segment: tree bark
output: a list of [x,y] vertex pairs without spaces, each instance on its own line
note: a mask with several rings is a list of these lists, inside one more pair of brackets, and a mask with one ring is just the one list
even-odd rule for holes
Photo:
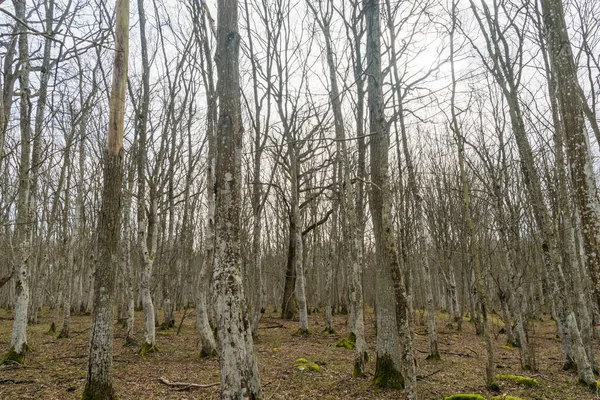
[[218,0],[218,16],[216,62],[218,75],[217,92],[219,100],[219,111],[217,127],[217,156],[215,180],[216,204],[216,249],[213,278],[213,288],[215,295],[215,305],[219,351],[221,390],[220,398],[224,400],[245,398],[254,399],[262,398],[257,362],[254,353],[250,322],[246,313],[247,309],[243,290],[240,239],[242,135],[243,131],[240,98],[239,65],[238,0]]
[[[383,76],[381,66],[381,45],[380,6],[378,0],[365,0],[365,14],[367,25],[367,48],[368,103],[370,119],[371,188],[369,204],[373,221],[377,262],[377,298],[378,342],[375,384],[386,386],[405,386],[405,395],[407,399],[416,399],[416,377],[412,338],[410,331],[405,284],[400,268],[391,218],[391,193],[389,183],[388,167],[389,125],[385,119],[383,93]],[[400,335],[402,343],[402,361],[404,369],[404,382],[397,362],[393,361],[398,349],[396,344],[391,347],[386,346],[385,340],[390,338],[387,333],[388,328]],[[386,327],[383,318],[393,321],[395,326]],[[384,293],[394,294],[389,298],[382,298]]]
[[113,320],[113,309],[114,285],[119,253],[119,242],[121,230],[122,166],[124,116],[129,48],[129,0],[118,0],[116,9],[115,54],[109,109],[108,146],[105,156],[104,175],[104,183],[98,229],[98,263],[96,269],[94,283],[94,305],[92,314],[90,348],[86,381],[82,399],[111,400],[115,398],[112,380]]
[[[19,60],[21,65],[19,74],[20,94],[20,116],[21,152],[19,166],[19,176],[16,227],[16,247],[15,290],[15,304],[10,349],[4,361],[12,360],[22,363],[28,350],[27,337],[27,317],[29,301],[29,267],[31,255],[31,228],[29,216],[31,137],[31,114],[29,72],[30,68],[27,27],[17,23]],[[13,0],[16,17],[26,22],[26,0]]]

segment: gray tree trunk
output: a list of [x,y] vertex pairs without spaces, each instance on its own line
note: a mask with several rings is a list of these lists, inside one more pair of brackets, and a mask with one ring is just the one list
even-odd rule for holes
[[219,355],[221,390],[220,399],[225,400],[235,400],[243,398],[262,399],[262,394],[258,373],[258,367],[254,353],[250,322],[246,313],[247,309],[243,290],[240,239],[241,187],[242,136],[243,130],[240,99],[239,64],[238,0],[218,0],[218,16],[216,62],[218,75],[217,92],[219,99],[219,114],[217,126],[217,156],[215,180],[216,204],[216,250],[213,277]]

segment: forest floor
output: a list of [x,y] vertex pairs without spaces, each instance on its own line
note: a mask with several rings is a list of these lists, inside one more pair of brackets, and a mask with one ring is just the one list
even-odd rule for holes
[[[496,365],[498,374],[525,375],[536,379],[540,386],[527,389],[511,381],[499,380],[500,393],[487,392],[484,381],[485,351],[482,337],[476,336],[472,323],[464,322],[462,333],[446,326],[447,314],[438,314],[438,327],[441,361],[426,361],[428,342],[423,326],[416,325],[415,343],[419,377],[418,390],[420,399],[441,399],[454,393],[478,393],[489,399],[492,395],[504,394],[529,399],[573,400],[578,399],[600,399],[600,395],[593,393],[577,384],[576,373],[561,371],[561,349],[559,340],[554,337],[555,325],[549,318],[537,322],[530,333],[538,365],[538,372],[525,372],[520,369],[519,350],[503,347],[507,337],[498,334],[502,324],[494,319]],[[315,333],[305,336],[296,335],[297,322],[281,320],[274,314],[262,317],[259,339],[255,342],[264,399],[380,399],[403,398],[401,391],[375,389],[371,384],[375,365],[373,361],[368,366],[368,379],[352,378],[353,351],[335,345],[347,333],[345,315],[335,316],[336,335],[321,333],[324,327],[322,314],[310,315],[311,328]],[[124,347],[125,331],[120,324],[115,324],[114,373],[116,392],[121,399],[218,399],[219,385],[199,389],[177,390],[160,382],[159,377],[172,381],[205,384],[218,383],[218,359],[197,359],[199,342],[194,326],[194,311],[189,310],[178,335],[177,328],[164,331],[157,330],[157,343],[162,352],[139,356],[136,347]],[[14,369],[0,369],[0,400],[35,399],[47,400],[79,399],[83,389],[86,372],[90,316],[73,316],[70,339],[56,339],[57,334],[48,334],[52,313],[47,310],[42,315],[40,324],[29,327],[28,336],[33,352],[27,356],[24,366]],[[12,321],[12,312],[0,309],[0,350],[8,351]],[[371,359],[375,360],[375,341],[372,313],[367,313],[367,337]],[[321,366],[319,371],[301,371],[293,367],[299,357]],[[141,341],[143,316],[141,312],[136,314],[136,337]],[[178,312],[177,321],[178,326],[183,314]]]

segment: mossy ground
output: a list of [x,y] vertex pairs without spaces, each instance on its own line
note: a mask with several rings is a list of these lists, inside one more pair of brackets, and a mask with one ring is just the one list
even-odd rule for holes
[[522,385],[529,388],[539,386],[539,383],[535,379],[519,375],[498,375],[498,379],[507,381],[512,381],[520,385]]
[[[254,346],[265,399],[280,400],[301,398],[332,400],[368,399],[379,400],[404,397],[401,391],[373,387],[376,356],[373,311],[368,309],[366,315],[366,339],[371,360],[367,365],[365,378],[352,377],[355,352],[334,346],[340,339],[348,336],[346,315],[334,315],[334,328],[339,334],[322,333],[325,325],[323,314],[314,313],[308,318],[313,335],[296,335],[298,321],[281,321],[278,314],[267,312],[261,319],[260,335]],[[595,393],[577,383],[577,373],[562,370],[560,342],[554,338],[555,326],[553,321],[535,322],[535,331],[531,332],[539,372],[531,373],[541,385],[530,388],[500,379],[501,393],[495,393],[486,388],[484,379],[485,349],[471,324],[463,324],[463,333],[444,326],[449,316],[445,313],[438,318],[439,349],[443,360],[434,362],[425,361],[429,349],[427,336],[415,336],[418,382],[419,400],[440,400],[457,393],[481,394],[487,399],[502,393],[522,399],[553,400],[597,400]],[[135,323],[135,346],[125,347],[126,329],[115,323],[114,360],[114,387],[116,395],[124,400],[137,399],[150,400],[219,399],[219,387],[182,391],[173,390],[157,381],[161,377],[174,381],[208,384],[219,381],[218,357],[196,358],[200,348],[193,318],[186,318],[178,336],[174,328],[165,335],[157,335],[157,344],[162,351],[144,357],[136,353],[143,341],[143,313],[137,312]],[[52,320],[53,310],[43,309],[40,315],[40,324],[28,326],[28,342],[36,351],[26,355],[24,368],[0,369],[2,379],[30,380],[34,383],[0,385],[0,400],[35,400],[39,399],[80,400],[82,395],[86,372],[90,316],[72,315],[70,338],[60,340],[47,332]],[[524,375],[520,368],[519,351],[501,348],[507,339],[501,334],[495,342],[496,361],[504,367],[498,369],[498,373],[509,375]],[[9,348],[13,313],[0,309],[0,351],[7,352]],[[294,370],[295,361],[301,357],[319,366],[320,372]],[[176,314],[177,326],[181,319],[183,311]],[[494,333],[502,326],[493,322]]]

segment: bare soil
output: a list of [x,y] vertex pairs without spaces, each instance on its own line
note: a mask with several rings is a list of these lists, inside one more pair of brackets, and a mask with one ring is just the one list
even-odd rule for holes
[[[477,393],[487,397],[504,394],[529,399],[573,400],[578,399],[600,399],[598,395],[578,385],[576,373],[562,371],[560,342],[555,337],[555,324],[549,318],[537,322],[530,333],[538,365],[538,372],[525,372],[520,369],[519,349],[503,348],[507,337],[497,334],[503,326],[494,319],[496,364],[498,374],[524,375],[535,378],[539,383],[538,387],[526,388],[509,381],[499,380],[500,394],[486,391],[484,380],[485,350],[482,337],[476,336],[472,324],[465,322],[461,333],[447,326],[447,314],[438,314],[438,327],[441,361],[426,361],[428,343],[425,328],[417,323],[421,318],[417,315],[415,341],[419,378],[418,387],[420,399],[441,399],[454,393]],[[297,322],[280,320],[276,314],[265,314],[262,319],[259,338],[255,343],[265,399],[380,399],[403,398],[402,391],[382,390],[372,387],[371,380],[374,372],[375,344],[372,312],[367,312],[367,339],[372,360],[369,364],[369,378],[359,379],[352,377],[353,350],[336,347],[337,341],[347,334],[345,315],[335,316],[336,334],[321,333],[324,327],[323,315],[311,314],[310,319],[312,335],[296,335]],[[121,324],[115,323],[114,366],[115,388],[120,399],[218,399],[219,387],[176,389],[160,382],[159,377],[171,381],[204,384],[218,383],[218,359],[197,359],[199,340],[194,328],[194,313],[192,309],[187,314],[179,334],[176,328],[157,332],[157,342],[161,352],[141,356],[137,354],[138,347],[124,347],[125,331]],[[72,316],[71,338],[57,340],[57,334],[47,333],[52,319],[47,309],[40,318],[41,324],[28,327],[29,342],[33,350],[22,367],[0,370],[0,399],[38,399],[49,400],[79,399],[82,393],[86,372],[90,316]],[[11,311],[0,310],[0,348],[4,353],[9,348],[12,317]],[[320,365],[320,371],[300,371],[293,366],[299,357]],[[143,315],[136,313],[136,337],[141,340]],[[178,326],[184,312],[179,312],[176,319]]]

